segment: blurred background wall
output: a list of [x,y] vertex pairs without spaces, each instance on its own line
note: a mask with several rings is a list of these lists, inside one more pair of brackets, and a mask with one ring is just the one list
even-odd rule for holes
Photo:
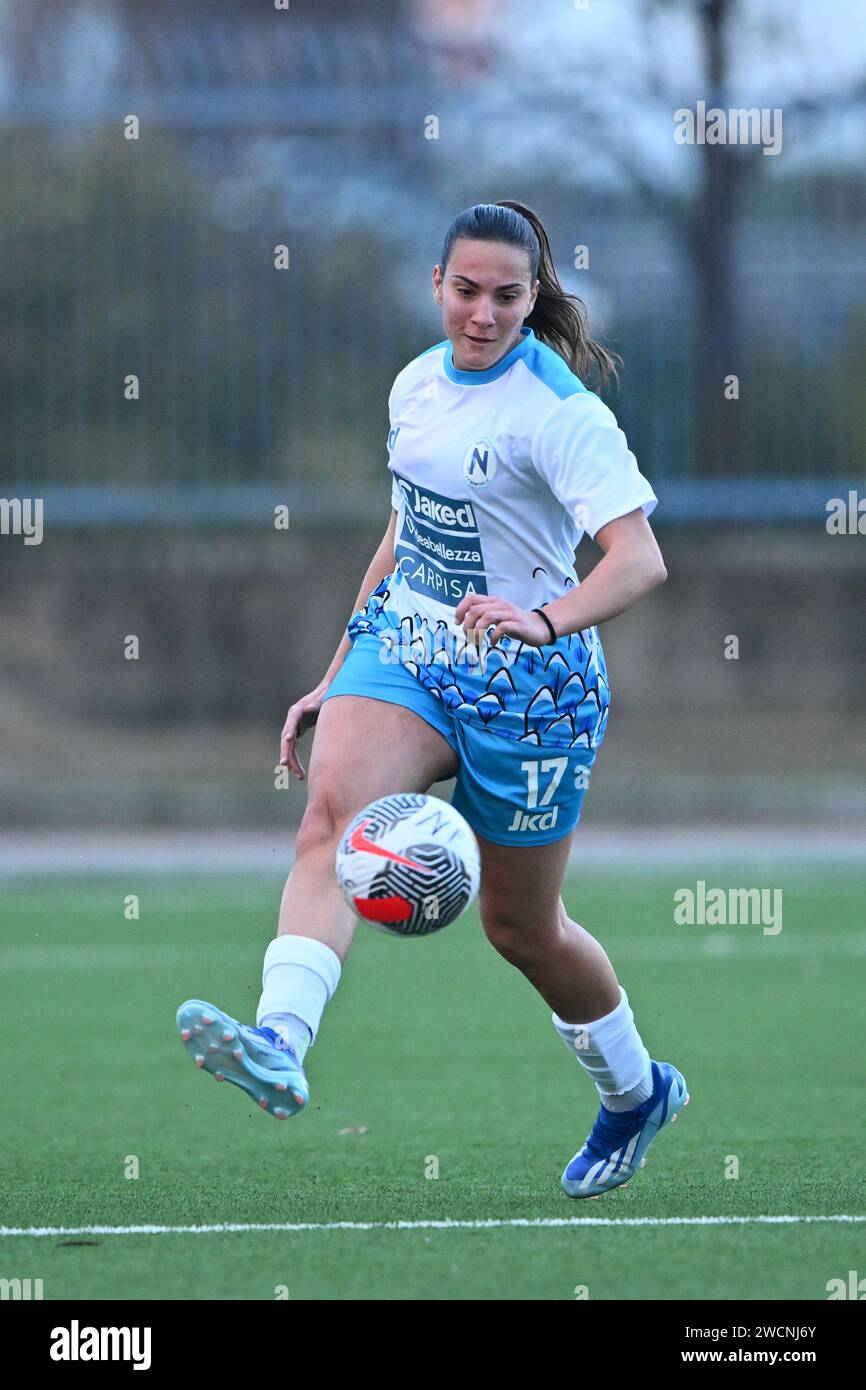
[[[366,566],[388,521],[387,395],[400,367],[443,335],[429,280],[449,220],[468,204],[511,196],[534,207],[546,223],[563,284],[588,303],[591,331],[624,357],[620,392],[606,395],[661,501],[653,520],[671,578],[634,610],[602,628],[615,701],[584,824],[823,820],[850,828],[866,824],[866,625],[863,620],[866,535],[855,529],[866,441],[866,10],[855,0],[821,8],[772,0],[377,0],[377,4],[250,1],[0,0],[0,411],[3,423],[0,499],[43,499],[42,542],[29,545],[0,511],[0,823],[8,828],[294,826],[304,806],[303,788],[275,789],[274,770],[285,707],[318,682],[340,639]],[[780,111],[781,149],[770,155],[758,143],[677,144],[675,112],[705,106]],[[853,493],[854,527],[828,531],[828,505]],[[583,575],[601,554],[585,539],[577,559]]]

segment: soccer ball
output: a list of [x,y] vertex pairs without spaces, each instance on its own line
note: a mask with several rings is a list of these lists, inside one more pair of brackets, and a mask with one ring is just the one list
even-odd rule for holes
[[347,903],[366,922],[385,933],[401,937],[427,935],[446,927],[464,912],[477,895],[480,878],[480,859],[477,841],[467,822],[450,804],[437,798],[415,793],[397,793],[370,802],[348,825],[340,842],[336,860],[337,879]]

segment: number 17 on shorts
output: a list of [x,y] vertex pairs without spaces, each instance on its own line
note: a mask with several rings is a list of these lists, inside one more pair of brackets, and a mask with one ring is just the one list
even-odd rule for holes
[[[516,810],[507,831],[546,830],[557,824],[563,803],[570,809],[574,809],[574,796],[568,793],[579,793],[576,810],[578,817],[583,796],[589,784],[591,768],[583,757],[569,765],[569,756],[563,755],[523,761],[520,765],[527,778],[526,811]],[[556,799],[563,779],[567,781],[559,800]],[[568,785],[568,777],[573,777],[572,785]],[[571,828],[577,823],[575,818]]]
[[542,844],[558,840],[572,831],[577,823],[598,750],[538,748],[536,753],[525,743],[496,736],[464,725],[457,730],[463,756],[452,802],[478,834],[499,844]]

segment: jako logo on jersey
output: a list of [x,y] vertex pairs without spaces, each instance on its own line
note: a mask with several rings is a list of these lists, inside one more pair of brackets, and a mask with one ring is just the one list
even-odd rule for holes
[[482,486],[492,481],[497,471],[498,459],[494,447],[488,439],[483,439],[470,446],[463,459],[463,474],[466,481],[475,486]]
[[558,805],[546,812],[531,814],[516,810],[512,823],[508,826],[508,831],[540,831],[552,828],[556,825],[558,814]]
[[393,450],[401,427],[397,426],[388,433],[387,447],[389,452]]

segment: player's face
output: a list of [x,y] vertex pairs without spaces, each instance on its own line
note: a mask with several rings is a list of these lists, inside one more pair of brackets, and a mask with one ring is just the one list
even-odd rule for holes
[[440,264],[433,269],[434,297],[442,309],[445,332],[451,343],[454,365],[458,370],[485,370],[493,366],[516,345],[524,321],[534,306],[539,282],[530,283],[531,265],[528,252],[504,242],[458,238],[453,247],[444,276]]

